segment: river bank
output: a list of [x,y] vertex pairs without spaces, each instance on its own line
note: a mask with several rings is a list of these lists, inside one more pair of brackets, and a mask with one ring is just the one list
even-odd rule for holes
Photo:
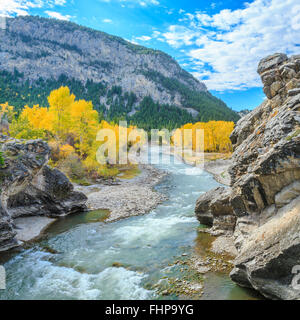
[[220,183],[227,186],[230,186],[231,179],[228,171],[232,163],[233,162],[229,159],[217,159],[219,160],[209,161],[205,162],[204,167],[205,170],[213,175],[215,180]]
[[[110,214],[105,222],[111,222],[130,217],[148,213],[158,205],[167,199],[166,195],[153,190],[154,186],[161,182],[161,180],[168,174],[149,165],[139,165],[140,174],[132,179],[118,179],[110,185],[104,184],[97,184],[89,186],[74,185],[74,189],[85,194],[88,198],[87,205],[89,211],[100,210],[109,210]],[[14,220],[17,234],[16,237],[20,245],[37,239],[44,234],[49,227],[60,218],[51,218],[39,216],[33,216],[31,217],[22,217]]]
[[[166,195],[154,190],[154,187],[162,181],[169,173],[158,169],[150,165],[139,165],[140,174],[134,178],[128,179],[122,179],[118,178],[113,183],[107,184],[96,184],[89,186],[74,185],[74,189],[85,194],[88,198],[87,205],[89,211],[100,210],[109,210],[110,214],[105,222],[112,222],[134,216],[146,214],[168,199]],[[17,228],[17,239],[21,244],[27,242],[37,239],[58,219],[37,216],[33,217],[16,218],[14,222]],[[231,182],[229,180],[228,169],[231,163],[230,160],[219,159],[205,162],[204,170],[212,174],[217,182],[227,185]]]
[[184,155],[182,154],[182,150],[177,148],[171,147],[169,153],[173,153],[176,158],[186,164],[195,167],[202,168],[213,175],[215,180],[220,183],[226,186],[230,186],[231,180],[229,173],[229,169],[232,164],[231,155],[230,153],[200,153],[198,154],[191,150],[185,150]]
[[141,172],[137,177],[130,179],[118,179],[111,185],[99,184],[88,186],[75,186],[75,190],[83,193],[88,197],[87,206],[89,210],[98,210],[102,209],[110,211],[110,215],[106,222],[111,222],[130,217],[148,213],[158,205],[168,199],[165,195],[152,189],[161,182],[163,178],[167,176],[166,172],[157,169],[149,165],[140,165],[139,168]]

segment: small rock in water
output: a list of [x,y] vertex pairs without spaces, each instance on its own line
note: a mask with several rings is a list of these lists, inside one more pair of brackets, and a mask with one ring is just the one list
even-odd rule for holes
[[191,290],[195,291],[199,291],[203,289],[203,286],[201,284],[195,283],[193,285],[192,283],[189,287]]
[[209,272],[211,269],[208,267],[202,266],[204,267],[201,267],[197,268],[197,272],[203,274]]

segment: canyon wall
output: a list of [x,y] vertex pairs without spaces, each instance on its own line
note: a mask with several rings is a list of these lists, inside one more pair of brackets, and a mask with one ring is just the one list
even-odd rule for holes
[[231,274],[232,280],[242,286],[253,288],[257,290],[267,298],[278,299],[300,299],[300,292],[294,282],[296,266],[300,265],[300,55],[288,57],[284,54],[277,53],[261,60],[258,67],[258,72],[261,77],[267,99],[256,109],[242,118],[237,124],[231,138],[234,148],[234,152],[232,157],[233,163],[230,169],[231,187],[227,188],[221,187],[201,196],[197,202],[195,212],[200,223],[212,226],[210,232],[216,235],[226,234],[233,237],[238,254],[235,260],[235,267]]

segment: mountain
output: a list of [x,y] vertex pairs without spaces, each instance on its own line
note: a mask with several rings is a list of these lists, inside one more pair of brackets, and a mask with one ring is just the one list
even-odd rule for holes
[[251,111],[247,109],[244,109],[240,111],[239,110],[238,114],[241,118],[245,116],[251,112]]
[[[29,16],[7,19],[7,29],[0,31],[0,102],[8,102],[18,108],[22,108],[25,104],[47,104],[47,97],[51,91],[62,85],[68,85],[77,98],[82,98],[93,101],[95,108],[109,119],[126,118],[131,121],[136,122],[149,120],[149,108],[153,109],[152,117],[159,115],[159,125],[178,125],[182,122],[217,120],[229,120],[236,121],[240,118],[237,113],[228,108],[225,103],[210,94],[206,86],[180,67],[176,61],[163,52],[132,44],[121,38],[65,21]],[[148,109],[145,104],[150,102]]]

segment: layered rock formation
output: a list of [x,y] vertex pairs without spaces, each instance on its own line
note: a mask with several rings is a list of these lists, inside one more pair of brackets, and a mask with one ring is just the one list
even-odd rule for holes
[[231,181],[231,188],[220,188],[202,196],[198,199],[195,211],[200,223],[212,225],[211,233],[233,235],[238,253],[235,262],[235,267],[231,274],[231,278],[240,285],[256,289],[266,297],[276,299],[300,299],[300,291],[293,283],[295,266],[300,265],[300,55],[288,58],[285,54],[275,54],[262,60],[259,65],[258,70],[262,80],[267,98],[259,107],[241,119],[237,124],[231,138],[234,147],[233,164],[230,169]]
[[50,148],[43,140],[22,141],[8,138],[4,136],[1,136],[2,151],[5,159],[5,164],[0,170],[0,252],[19,245],[15,237],[16,233],[14,222],[15,218],[27,216],[42,216],[55,217],[69,214],[75,212],[82,211],[86,209],[85,203],[87,199],[85,195],[79,192],[73,191],[73,186],[64,174],[55,169],[50,169],[47,164],[50,153]]

